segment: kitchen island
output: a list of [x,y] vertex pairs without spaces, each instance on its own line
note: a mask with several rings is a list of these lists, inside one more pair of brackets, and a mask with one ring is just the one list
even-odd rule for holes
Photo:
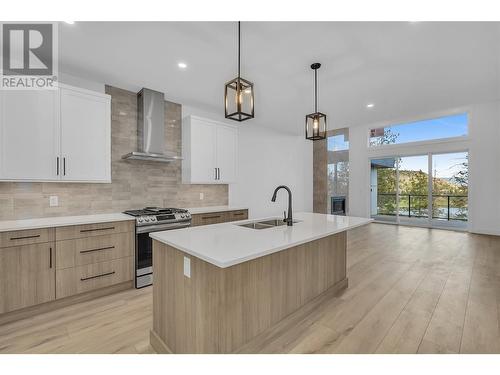
[[153,328],[151,332],[151,344],[156,351],[162,353],[231,353],[256,336],[305,304],[326,291],[339,291],[347,286],[346,263],[346,231],[369,223],[371,219],[308,213],[294,214],[294,226],[282,225],[282,219],[249,220],[169,231],[152,233],[153,243]]

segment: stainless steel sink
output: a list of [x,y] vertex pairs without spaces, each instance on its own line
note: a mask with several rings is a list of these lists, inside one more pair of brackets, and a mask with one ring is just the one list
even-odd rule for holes
[[[273,219],[269,220],[261,221],[256,221],[244,224],[238,224],[238,226],[254,229],[263,229],[286,225],[286,221],[285,223],[282,219]],[[299,222],[294,220],[293,223],[296,223]]]

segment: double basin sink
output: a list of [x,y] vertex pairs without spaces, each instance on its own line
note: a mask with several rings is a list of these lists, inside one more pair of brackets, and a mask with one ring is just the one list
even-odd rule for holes
[[[257,221],[251,222],[243,224],[236,224],[239,226],[252,229],[264,229],[276,227],[286,225],[287,223],[281,219],[269,219],[271,220]],[[297,223],[298,221],[293,220],[293,223]]]

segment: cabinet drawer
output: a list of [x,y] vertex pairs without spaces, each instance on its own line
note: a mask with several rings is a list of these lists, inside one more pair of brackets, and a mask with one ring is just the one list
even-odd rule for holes
[[248,219],[248,210],[239,210],[235,211],[231,211],[227,212],[227,221],[233,221],[244,220]]
[[214,212],[212,213],[198,214],[192,215],[192,226],[197,226],[213,224],[222,223],[226,221],[227,212]]
[[42,229],[35,229],[16,231],[4,232],[0,233],[0,247],[5,247],[25,245],[40,243],[50,242],[54,240],[54,228],[44,228]]
[[104,235],[105,234],[110,234],[128,232],[133,232],[135,227],[134,221],[119,221],[117,222],[112,222],[91,224],[61,227],[56,228],[56,241],[71,239],[81,238]]
[[56,298],[58,299],[86,292],[132,280],[133,278],[133,257],[124,258],[70,268],[56,270]]
[[134,235],[131,231],[126,233],[121,233],[60,241],[56,242],[56,268],[61,269],[101,262],[132,256],[134,255]]

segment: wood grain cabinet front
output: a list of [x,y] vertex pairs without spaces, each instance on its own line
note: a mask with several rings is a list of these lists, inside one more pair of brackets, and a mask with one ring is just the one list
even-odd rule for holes
[[58,240],[56,251],[56,268],[61,269],[79,266],[133,256],[134,254],[134,236],[133,232],[120,233],[59,241]]
[[56,270],[56,296],[58,299],[90,291],[121,283],[133,280],[133,256],[104,262],[96,263],[63,269]]
[[244,220],[248,219],[248,210],[239,210],[235,211],[231,211],[227,212],[227,221],[233,221]]
[[54,250],[54,243],[50,243],[35,244],[2,248],[0,250],[0,314],[51,301],[55,299],[55,273]]
[[110,222],[102,223],[90,224],[60,227],[56,228],[56,241],[60,241],[70,239],[83,238],[102,235],[129,232],[133,232],[135,229],[135,222],[131,220],[129,221]]
[[50,242],[54,240],[54,228],[43,228],[41,229],[33,229],[16,231],[12,231],[4,232],[0,233],[0,248],[5,247],[9,247],[16,246]]
[[227,217],[226,212],[212,212],[214,213],[196,214],[192,215],[192,226],[197,226],[215,224],[222,223],[227,221],[226,219]]

